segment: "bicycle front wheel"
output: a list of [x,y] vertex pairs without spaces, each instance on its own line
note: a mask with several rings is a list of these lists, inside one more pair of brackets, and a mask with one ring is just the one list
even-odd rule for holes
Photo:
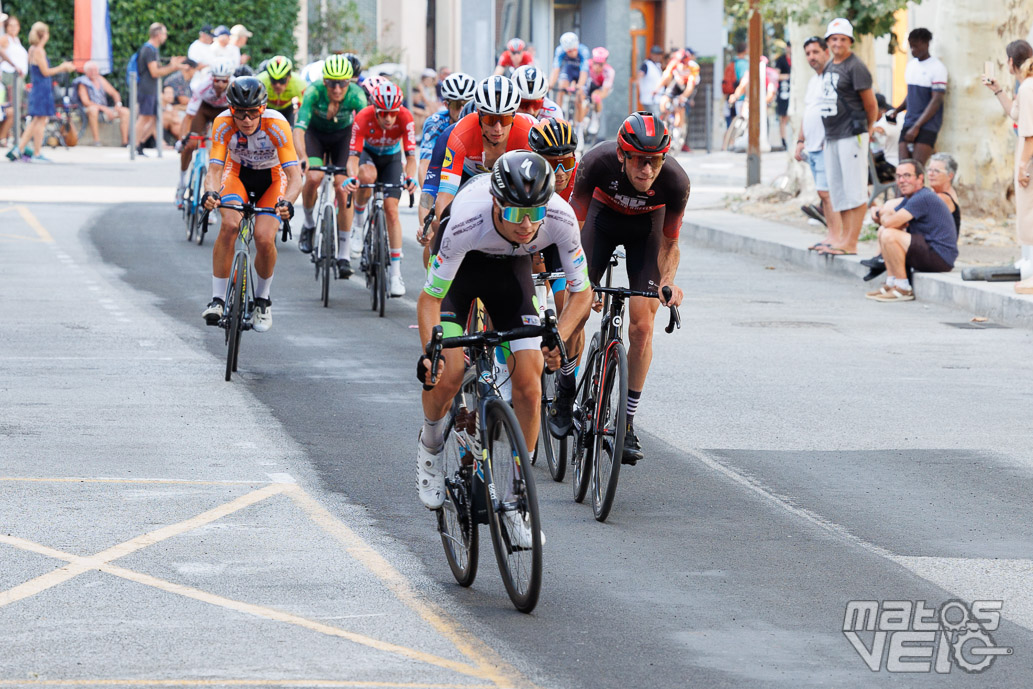
[[191,208],[192,212],[193,238],[198,246],[203,245],[205,235],[203,226],[201,222],[201,218],[203,211],[200,200],[204,192],[203,188],[205,175],[201,174],[197,174],[192,193],[192,201]]
[[472,489],[472,479],[476,466],[475,450],[472,446],[468,429],[471,413],[467,405],[476,405],[476,373],[471,369],[468,373],[451,411],[445,427],[445,443],[442,455],[442,470],[445,476],[446,488],[445,502],[437,513],[438,525],[447,561],[457,583],[465,587],[472,585],[476,576],[479,556],[478,527],[474,512]]
[[[533,475],[529,468],[528,456],[520,427],[511,408],[501,398],[488,401],[485,422],[488,445],[487,461],[490,468],[490,480],[485,482],[485,498],[489,507],[489,517],[493,546],[503,581],[510,598],[517,610],[528,614],[534,609],[539,598],[542,578],[542,540],[540,519]],[[499,512],[494,509],[493,492],[498,498]]]
[[568,437],[557,438],[552,435],[548,424],[549,408],[556,396],[556,389],[558,373],[545,371],[542,377],[542,401],[541,405],[539,438],[536,450],[536,456],[540,449],[544,453],[550,474],[554,481],[561,482],[565,476],[569,445]]
[[246,256],[241,253],[236,256],[231,274],[231,282],[227,302],[225,306],[227,318],[227,352],[225,380],[230,382],[232,374],[237,368],[237,363],[246,297],[247,261]]
[[623,345],[618,342],[609,347],[603,363],[595,438],[594,467],[592,478],[592,501],[595,518],[600,522],[605,521],[613,505],[620,469],[627,424],[628,374],[627,357]]
[[333,226],[334,220],[331,213],[326,212],[323,217],[321,231],[320,255],[319,260],[321,271],[321,297],[324,308],[328,307],[329,301],[329,288],[331,277],[332,265],[334,261],[334,238],[331,232],[336,232],[336,228]]
[[575,502],[580,503],[584,500],[590,484],[592,461],[592,435],[594,412],[594,398],[595,382],[592,377],[597,366],[595,360],[599,345],[599,333],[593,335],[584,360],[584,374],[589,380],[583,380],[574,410],[574,421],[571,462],[572,468],[572,487]]
[[377,282],[378,315],[384,318],[387,293],[387,287],[390,259],[390,251],[388,245],[388,237],[385,216],[383,210],[379,210],[376,219],[376,227],[377,257],[375,265],[377,273],[376,283]]

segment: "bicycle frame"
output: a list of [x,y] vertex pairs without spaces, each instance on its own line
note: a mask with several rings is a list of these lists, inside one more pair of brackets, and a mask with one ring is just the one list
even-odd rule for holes
[[311,169],[324,171],[323,179],[317,192],[316,217],[315,222],[316,236],[313,241],[312,260],[318,263],[319,259],[326,258],[320,255],[322,245],[321,236],[323,224],[323,219],[326,213],[330,213],[333,220],[334,231],[333,235],[334,255],[327,258],[334,258],[339,254],[339,249],[337,231],[337,212],[335,193],[335,175],[347,173],[344,167],[326,166]]
[[[253,280],[252,242],[254,233],[255,214],[245,213],[239,222],[235,250],[232,265],[235,265],[239,256],[244,255],[245,273],[242,277],[244,284],[242,292],[244,296],[241,306],[243,310],[243,329],[248,330],[252,328],[253,301],[254,303]],[[229,304],[231,297],[231,291],[234,287],[231,274],[224,299],[224,303]],[[225,313],[219,324],[226,327],[230,315]],[[227,337],[229,331],[227,327]]]

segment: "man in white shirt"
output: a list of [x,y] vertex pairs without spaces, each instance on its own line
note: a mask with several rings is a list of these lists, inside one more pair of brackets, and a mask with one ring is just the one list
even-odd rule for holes
[[214,29],[213,33],[215,40],[212,46],[212,52],[214,60],[221,63],[226,61],[234,63],[234,67],[241,65],[241,56],[239,47],[232,42],[230,29],[224,25],[219,25]]
[[211,24],[206,24],[200,28],[198,38],[188,48],[187,57],[198,65],[190,84],[191,88],[198,88],[208,74],[208,66],[214,62],[214,57],[212,53],[212,47],[214,43],[213,32]]
[[660,115],[659,98],[655,93],[661,79],[663,71],[663,49],[658,45],[653,45],[649,56],[639,68],[638,87],[639,100],[643,109],[651,111],[655,114]]
[[[239,52],[244,48],[247,43],[249,38],[254,35],[242,24],[238,24],[233,26],[230,30],[231,37],[230,44],[236,46]],[[250,55],[240,54],[240,64],[245,64],[250,60]]]
[[[816,73],[811,77],[806,90],[804,112],[797,141],[795,157],[799,161],[806,161],[810,166],[822,207],[822,219],[827,226],[826,238],[809,248],[817,250],[822,246],[838,246],[842,233],[841,215],[833,210],[830,198],[824,158],[825,129],[822,121],[821,108],[823,94],[822,77],[824,68],[830,57],[826,43],[820,36],[812,36],[805,41],[804,46],[805,55],[808,63]],[[805,206],[803,211],[814,218],[813,206]]]

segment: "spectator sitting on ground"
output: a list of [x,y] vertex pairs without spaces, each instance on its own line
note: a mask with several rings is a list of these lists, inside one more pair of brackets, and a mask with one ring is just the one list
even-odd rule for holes
[[867,298],[883,302],[914,301],[914,293],[908,277],[908,269],[920,272],[948,272],[953,269],[958,253],[955,223],[947,206],[932,190],[924,186],[924,167],[914,159],[904,159],[897,167],[897,184],[903,195],[903,202],[894,210],[876,213],[875,218],[879,222],[878,241],[889,275],[881,289],[866,294]]
[[[130,113],[128,108],[123,106],[119,92],[100,73],[98,64],[91,59],[84,64],[84,74],[73,81],[76,91],[75,95],[85,111],[95,146],[101,146],[99,134],[99,121],[102,114],[106,123],[118,119],[120,130],[122,147],[128,146],[128,134]],[[113,104],[109,106],[109,95]]]

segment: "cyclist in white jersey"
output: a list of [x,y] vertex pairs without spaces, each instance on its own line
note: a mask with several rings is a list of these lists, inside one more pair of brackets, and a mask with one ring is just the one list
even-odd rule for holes
[[548,118],[562,119],[562,115],[559,105],[547,96],[549,88],[547,78],[543,71],[532,65],[526,65],[515,70],[512,78],[521,101],[518,112],[530,115],[539,120]]

